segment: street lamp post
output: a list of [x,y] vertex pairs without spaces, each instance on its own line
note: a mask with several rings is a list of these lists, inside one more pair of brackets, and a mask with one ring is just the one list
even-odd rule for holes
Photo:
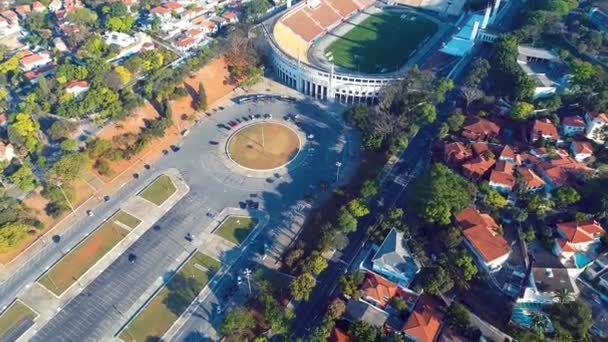
[[339,178],[339,174],[340,168],[342,165],[342,163],[338,161],[335,164],[337,168],[336,173],[336,183],[338,183]]
[[248,282],[248,286],[249,294],[251,294],[251,287],[250,280],[252,272],[249,268],[246,268],[244,271],[245,278],[246,278]]

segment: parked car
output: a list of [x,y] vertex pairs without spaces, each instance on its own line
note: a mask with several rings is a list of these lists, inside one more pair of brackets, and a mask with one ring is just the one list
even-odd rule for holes
[[217,145],[220,144],[216,141],[209,141],[209,144],[213,145]]
[[128,261],[133,264],[136,261],[137,257],[135,254],[131,253],[128,256]]
[[228,123],[230,127],[234,127],[238,125],[239,124],[235,121],[229,121],[229,123]]
[[181,135],[185,137],[186,136],[189,134],[189,130],[188,129],[184,129],[183,131],[182,129]]
[[93,216],[93,214],[92,210],[87,210],[86,212],[89,217]]
[[255,114],[255,116],[253,116],[257,119],[260,119],[261,118],[261,114]]

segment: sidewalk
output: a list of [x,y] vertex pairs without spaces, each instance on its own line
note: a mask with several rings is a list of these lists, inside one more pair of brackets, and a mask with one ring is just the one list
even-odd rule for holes
[[40,314],[31,328],[20,337],[18,341],[27,341],[43,326],[51,320],[54,316],[58,312],[91,283],[109,266],[118,258],[159,219],[190,191],[188,187],[181,179],[181,175],[175,168],[163,172],[171,177],[177,189],[175,193],[170,197],[159,207],[135,195],[126,201],[120,209],[138,218],[142,222],[135,228],[85,273],[68,289],[58,297],[37,282],[36,282],[18,298]]

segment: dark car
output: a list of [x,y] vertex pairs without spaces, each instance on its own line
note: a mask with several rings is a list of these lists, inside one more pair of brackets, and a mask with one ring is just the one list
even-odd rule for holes
[[242,120],[238,118],[235,119],[239,124],[242,123]]
[[209,141],[209,144],[213,145],[217,145],[220,144],[216,141]]
[[270,114],[264,114],[264,118],[268,119],[272,117],[271,116]]
[[258,119],[262,118],[261,117],[261,114],[255,114],[255,118]]
[[145,164],[144,167],[144,169],[149,170],[151,168],[149,164]]
[[107,202],[110,200],[110,196],[107,195],[103,197],[104,201]]
[[180,147],[175,145],[171,145],[170,147],[173,152],[178,152],[180,149]]
[[168,150],[164,149],[163,148],[162,153],[163,155],[167,155],[169,153]]
[[138,173],[134,173],[133,176],[134,179],[138,179],[139,178],[139,174]]
[[234,127],[238,125],[239,124],[235,121],[229,121],[229,122],[228,124],[232,127]]
[[250,120],[254,120],[254,116],[250,114],[248,117]]
[[192,242],[193,241],[193,237],[191,233],[187,233],[184,238],[189,242]]
[[244,121],[249,121],[249,118],[247,116],[243,116],[242,119]]
[[131,253],[128,256],[128,261],[131,263],[135,263],[135,262],[137,258],[137,256],[135,254]]
[[226,109],[222,106],[217,107],[221,110],[222,110]]

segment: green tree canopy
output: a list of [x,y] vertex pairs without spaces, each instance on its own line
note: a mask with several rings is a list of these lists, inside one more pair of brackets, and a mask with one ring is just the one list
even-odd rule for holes
[[253,329],[256,325],[255,319],[250,311],[244,308],[238,308],[228,312],[220,329],[221,334],[225,336],[229,336],[240,335],[250,329]]
[[304,273],[299,276],[293,279],[290,285],[291,294],[295,300],[299,301],[302,300],[307,301],[312,291],[316,284],[316,280],[311,273]]

